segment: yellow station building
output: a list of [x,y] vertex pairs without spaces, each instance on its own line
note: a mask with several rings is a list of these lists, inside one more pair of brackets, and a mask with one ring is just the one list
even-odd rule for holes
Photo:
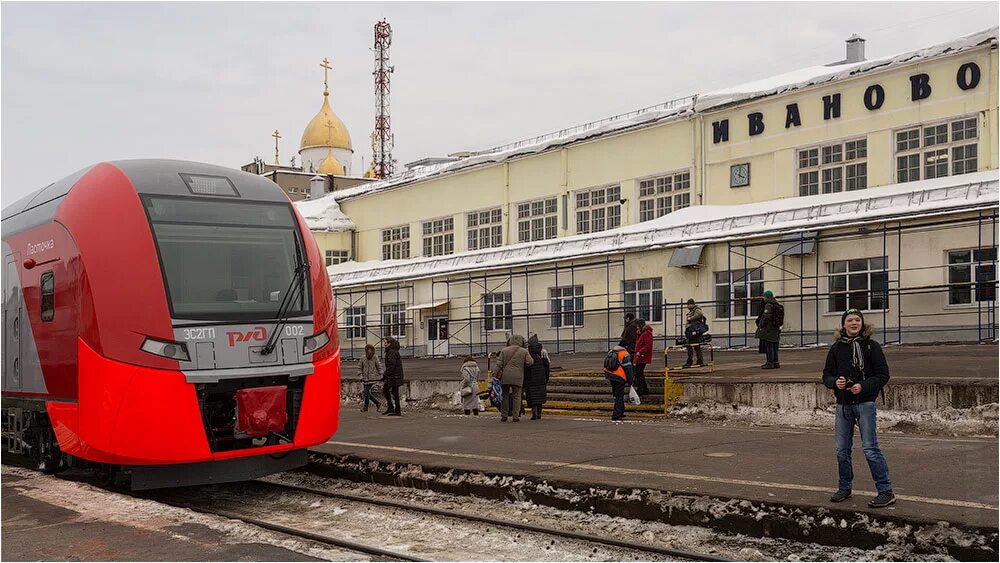
[[336,296],[341,345],[347,358],[385,335],[395,335],[412,355],[479,354],[497,349],[510,333],[537,333],[550,352],[604,350],[618,340],[624,312],[631,311],[652,324],[659,343],[667,344],[683,333],[683,302],[692,297],[704,308],[716,346],[752,346],[759,296],[769,288],[785,306],[784,344],[808,346],[827,342],[847,306],[861,308],[884,342],[997,340],[996,265],[998,194],[997,27],[938,45],[875,60],[865,60],[863,38],[848,39],[846,60],[685,98],[502,147],[447,157],[390,178],[333,191],[330,195],[296,203],[330,261],[329,276]]

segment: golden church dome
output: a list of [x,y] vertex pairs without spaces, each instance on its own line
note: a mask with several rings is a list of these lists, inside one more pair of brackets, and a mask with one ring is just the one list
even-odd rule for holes
[[[315,147],[324,147],[341,148],[353,151],[350,137],[344,124],[338,116],[331,110],[328,94],[324,94],[323,104],[319,112],[309,123],[303,133],[300,145],[300,150]],[[332,128],[328,128],[328,122],[332,123]]]
[[321,164],[319,168],[319,174],[328,175],[337,175],[341,176],[345,175],[345,171],[343,167],[335,157],[333,156],[332,149],[329,149],[327,156]]

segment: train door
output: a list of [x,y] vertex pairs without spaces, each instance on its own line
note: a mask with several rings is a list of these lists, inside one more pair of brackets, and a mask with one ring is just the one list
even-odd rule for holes
[[449,339],[448,326],[449,320],[447,316],[432,316],[427,319],[427,337],[428,355],[433,356],[448,356],[448,337]]
[[22,305],[19,277],[17,269],[17,253],[5,255],[3,282],[3,340],[4,344],[3,375],[3,391],[21,391],[21,329],[22,317],[21,313]]

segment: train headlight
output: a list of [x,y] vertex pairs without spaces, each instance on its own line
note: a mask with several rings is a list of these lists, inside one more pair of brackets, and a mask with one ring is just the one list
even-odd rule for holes
[[303,354],[310,354],[315,352],[327,345],[330,341],[329,336],[325,330],[311,337],[307,337],[303,339]]
[[180,361],[190,361],[190,357],[185,343],[161,341],[147,337],[144,341],[141,347],[142,350],[152,354]]

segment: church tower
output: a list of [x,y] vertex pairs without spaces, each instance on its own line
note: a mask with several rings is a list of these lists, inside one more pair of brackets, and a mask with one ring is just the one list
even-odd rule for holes
[[342,120],[332,111],[329,100],[328,71],[332,68],[325,57],[320,65],[324,70],[324,98],[319,112],[309,123],[303,133],[299,151],[301,165],[304,172],[331,173],[341,172],[337,175],[350,176],[353,150],[349,134]]

